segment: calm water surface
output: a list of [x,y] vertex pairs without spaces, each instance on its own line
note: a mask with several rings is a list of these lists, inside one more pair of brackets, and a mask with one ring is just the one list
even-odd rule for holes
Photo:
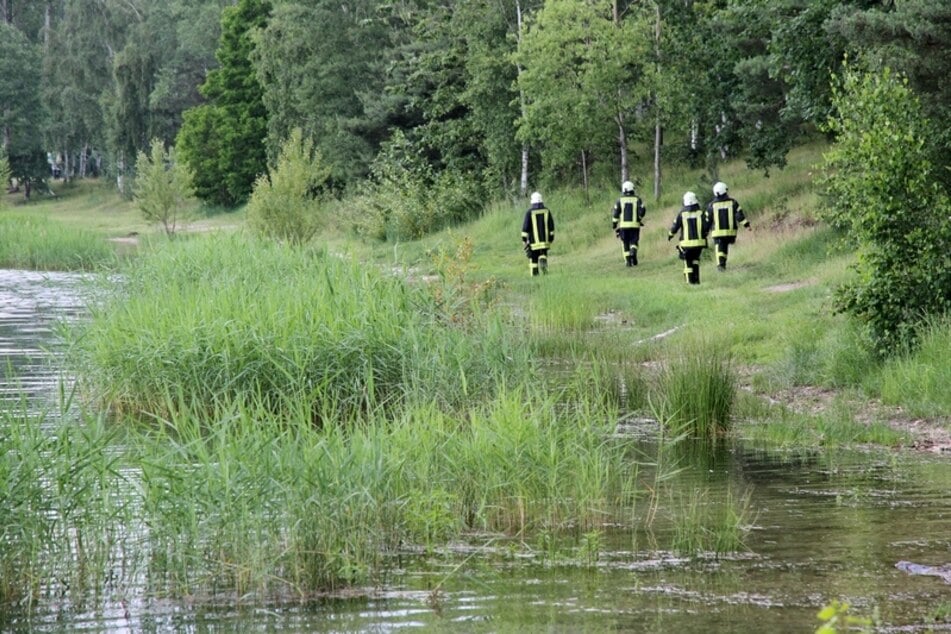
[[[169,601],[153,599],[134,588],[106,597],[92,609],[52,602],[6,620],[10,632],[378,632],[413,631],[510,632],[813,632],[820,623],[815,613],[832,599],[848,602],[856,615],[879,615],[882,632],[951,631],[941,612],[951,611],[951,586],[936,576],[911,576],[894,567],[900,559],[931,565],[951,563],[951,458],[902,452],[858,451],[784,453],[737,443],[684,461],[682,473],[664,483],[653,533],[602,536],[598,557],[546,558],[539,549],[536,556],[515,555],[496,540],[491,548],[474,547],[461,567],[458,548],[451,554],[407,555],[382,587],[362,589],[360,596],[287,605],[235,599]],[[0,388],[6,408],[24,392],[34,404],[55,402],[61,372],[56,361],[56,323],[82,315],[83,277],[0,270],[0,354],[9,370]],[[716,509],[745,501],[749,520],[746,552],[726,557],[681,558],[654,546],[670,543],[671,518],[691,502]],[[651,458],[658,449],[643,440],[639,451]],[[650,469],[641,468],[642,477],[651,480]],[[646,499],[637,514],[648,512]]]

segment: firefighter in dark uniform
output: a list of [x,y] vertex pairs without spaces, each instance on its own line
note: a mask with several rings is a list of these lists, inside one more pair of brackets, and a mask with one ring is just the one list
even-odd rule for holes
[[679,233],[678,253],[685,264],[684,272],[687,282],[691,284],[700,284],[700,259],[703,249],[707,247],[707,237],[710,228],[709,219],[700,206],[695,194],[689,191],[684,194],[683,199],[684,206],[678,213],[669,230],[668,241]]
[[542,196],[539,192],[534,192],[531,196],[531,206],[525,214],[521,234],[525,252],[529,259],[531,275],[535,276],[548,272],[548,251],[554,240],[555,234],[554,220],[550,210],[545,207]]
[[612,213],[612,225],[616,235],[622,242],[623,253],[627,267],[637,266],[638,262],[638,250],[640,230],[643,218],[646,212],[643,202],[634,194],[634,184],[630,181],[625,181],[622,185],[621,197],[615,202]]
[[735,243],[739,225],[744,226],[747,230],[751,230],[751,226],[739,204],[736,200],[728,196],[728,189],[726,183],[718,182],[713,186],[714,200],[707,206],[706,211],[711,229],[709,237],[713,240],[717,262],[717,270],[722,271],[726,270],[727,259],[730,245]]

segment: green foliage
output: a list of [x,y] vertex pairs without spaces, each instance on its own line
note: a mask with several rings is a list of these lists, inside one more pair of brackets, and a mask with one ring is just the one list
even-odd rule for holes
[[271,173],[259,176],[247,206],[248,223],[252,230],[265,237],[295,244],[304,244],[317,232],[321,205],[318,194],[331,174],[330,167],[326,165],[310,138],[303,138],[300,128],[295,128],[283,145],[275,166]]
[[185,111],[176,144],[182,157],[190,166],[195,176],[195,189],[197,197],[215,204],[235,205],[248,197],[258,176],[266,170],[265,138],[267,130],[267,114],[263,99],[263,90],[256,77],[250,58],[253,47],[252,33],[266,25],[271,8],[268,0],[241,0],[236,6],[227,8],[222,15],[222,36],[216,53],[220,66],[209,73],[201,91],[210,103]]
[[[935,123],[933,134],[927,141],[937,162],[944,161],[951,147],[951,86],[946,79],[951,71],[951,3],[928,0],[903,0],[902,2],[882,3],[864,2],[855,6],[841,6],[836,8],[825,25],[827,32],[833,33],[856,49],[857,59],[878,71],[888,67],[909,78],[909,86],[921,100],[924,113]],[[935,174],[947,187],[951,186],[951,169]]]
[[447,321],[425,288],[409,287],[401,280],[335,256],[234,236],[171,242],[158,251],[130,262],[125,293],[97,309],[76,350],[92,389],[120,409],[160,411],[191,403],[213,403],[223,398],[258,398],[277,410],[304,408],[318,421],[341,424],[360,411],[389,410],[420,400],[462,408],[473,394],[494,391],[498,386],[527,371],[527,352],[501,324],[487,314],[475,338]]
[[847,603],[834,599],[820,610],[816,617],[823,622],[816,630],[816,634],[832,634],[856,631],[870,633],[874,631],[875,619],[868,617],[858,616],[853,613],[851,606]]
[[36,79],[40,73],[41,63],[38,47],[32,43],[16,28],[0,19],[0,111],[0,130],[2,134],[0,141],[6,153],[13,176],[25,183],[41,181],[48,173],[40,132],[43,121],[39,85]]
[[167,235],[173,235],[181,222],[185,219],[193,194],[191,172],[185,164],[177,160],[174,148],[165,151],[163,142],[159,139],[152,139],[149,156],[139,151],[136,163],[136,177],[134,189],[134,201],[148,222],[161,223]]
[[7,268],[50,271],[54,270],[65,271],[92,270],[102,268],[110,268],[115,264],[116,254],[112,247],[98,234],[88,230],[76,229],[44,217],[24,214],[4,214],[0,219],[0,235],[4,236],[0,243],[0,266]]
[[5,206],[6,192],[12,176],[12,172],[9,161],[3,148],[0,148],[0,210]]
[[677,434],[684,433],[691,437],[701,439],[713,439],[725,435],[731,428],[731,415],[736,394],[736,378],[729,351],[717,343],[689,342],[679,350],[672,351],[660,379],[658,390],[660,398],[659,415]]
[[397,132],[374,162],[371,179],[364,192],[357,200],[354,206],[353,227],[362,235],[376,239],[413,240],[460,221],[474,219],[483,209],[480,184],[467,178],[465,174],[448,171],[436,172],[417,152],[413,144],[401,133]]
[[[643,23],[631,18],[616,26],[607,5],[571,0],[559,0],[545,3],[520,41],[515,60],[524,69],[518,76],[518,87],[526,96],[525,112],[519,122],[518,138],[539,147],[548,176],[557,176],[573,169],[583,154],[586,158],[582,168],[590,169],[591,156],[599,151],[611,155],[616,144],[617,126],[645,97],[638,82],[650,41],[641,29]],[[585,170],[581,175],[587,184],[588,174]]]
[[917,327],[926,316],[946,313],[951,307],[951,266],[946,245],[951,244],[951,202],[936,180],[926,143],[932,129],[905,80],[886,69],[879,73],[861,73],[849,68],[832,92],[837,116],[829,121],[828,130],[836,135],[836,143],[824,159],[825,176],[821,181],[825,196],[823,216],[836,228],[844,231],[858,250],[857,279],[839,289],[836,307],[859,318],[865,324],[876,351],[883,356],[901,351],[905,345],[914,342]]
[[34,606],[41,600],[41,592],[57,593],[98,594],[117,566],[115,546],[127,510],[115,494],[121,476],[118,455],[112,450],[117,432],[99,419],[85,418],[78,422],[62,424],[70,404],[64,403],[58,417],[25,413],[6,406],[0,414],[0,452],[5,457],[0,464],[0,575],[0,626],[5,628],[4,620],[11,605]]
[[951,392],[948,388],[951,383],[951,357],[948,353],[951,348],[951,319],[945,318],[925,324],[917,349],[889,359],[882,369],[880,383],[881,396],[884,402],[900,406],[913,416],[934,417],[951,417]]
[[267,147],[272,162],[293,128],[301,128],[305,136],[312,139],[330,171],[330,180],[335,187],[353,184],[366,177],[373,157],[392,122],[375,120],[369,111],[384,98],[386,52],[398,36],[398,27],[378,18],[385,10],[366,0],[349,3],[347,11],[329,3],[278,2],[265,29],[256,32],[252,60],[263,91],[263,99],[268,115]]
[[722,504],[711,504],[710,491],[694,489],[681,500],[681,507],[675,519],[672,541],[672,550],[686,556],[696,556],[711,552],[718,556],[746,549],[743,539],[749,519],[750,493],[736,499],[732,490],[727,491],[726,498]]

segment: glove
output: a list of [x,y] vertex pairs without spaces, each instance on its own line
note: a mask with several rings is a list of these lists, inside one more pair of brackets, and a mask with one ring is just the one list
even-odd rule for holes
[[668,236],[667,241],[669,242],[673,238],[673,234],[668,234]]
[[620,238],[621,234],[621,233],[620,229],[615,229],[615,234],[617,238]]

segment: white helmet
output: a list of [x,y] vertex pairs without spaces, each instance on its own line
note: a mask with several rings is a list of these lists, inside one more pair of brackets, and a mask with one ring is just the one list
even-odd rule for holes
[[634,186],[633,182],[629,181],[625,181],[622,185],[622,192],[627,193],[633,193],[634,191]]
[[542,196],[540,192],[535,192],[531,194],[531,204],[539,204],[543,202]]
[[684,206],[698,205],[698,200],[696,195],[694,192],[688,191],[683,196],[683,202]]
[[725,195],[728,189],[727,186],[724,182],[716,182],[713,187],[713,191],[714,195],[719,196]]

